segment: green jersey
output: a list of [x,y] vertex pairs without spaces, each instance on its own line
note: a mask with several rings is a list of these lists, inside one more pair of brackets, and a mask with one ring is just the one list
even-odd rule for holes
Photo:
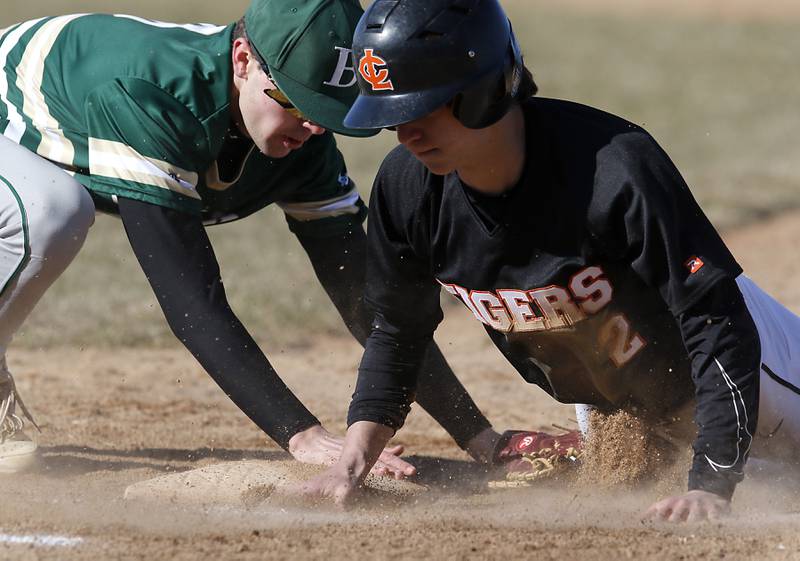
[[219,161],[230,124],[232,26],[178,25],[121,15],[84,14],[45,18],[21,23],[0,31],[0,129],[4,135],[73,174],[91,192],[99,209],[112,210],[117,196],[140,200],[201,216],[210,224],[240,218],[274,202],[280,204],[297,228],[311,221],[331,227],[346,226],[363,216],[363,207],[330,132],[314,138],[285,158],[272,159],[255,150],[242,148],[232,164]]

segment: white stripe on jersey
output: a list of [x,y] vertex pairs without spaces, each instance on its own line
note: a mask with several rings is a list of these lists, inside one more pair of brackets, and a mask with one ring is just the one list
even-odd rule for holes
[[58,36],[66,25],[85,14],[76,14],[53,18],[36,31],[27,46],[17,69],[17,85],[23,93],[23,113],[29,117],[42,136],[40,143],[36,150],[38,154],[51,161],[68,165],[74,165],[74,146],[63,134],[58,123],[51,115],[41,90],[46,60]]
[[0,46],[0,100],[6,107],[8,124],[3,134],[14,142],[19,143],[26,129],[26,126],[21,116],[14,105],[8,101],[8,76],[4,70],[7,63],[7,57],[10,52],[18,43],[22,35],[44,18],[34,20],[22,23],[7,36]]
[[[737,450],[735,459],[729,464],[725,465],[714,461],[706,455],[704,456],[714,471],[718,471],[721,469],[729,469],[735,466],[742,454],[740,451],[740,445],[743,438],[741,434],[743,429],[749,438],[747,449],[743,452],[746,457],[751,447],[753,438],[747,428],[748,419],[747,412],[741,393],[736,384],[730,377],[725,370],[719,360],[715,358],[715,362],[719,369],[726,384],[729,388],[737,421]],[[744,419],[740,418],[740,412],[738,404],[740,404]]]
[[88,145],[90,174],[155,186],[173,191],[195,199],[201,198],[196,189],[199,178],[197,173],[185,170],[165,161],[147,157],[142,155],[133,148],[121,142],[89,138]]
[[285,203],[277,202],[278,206],[287,214],[296,220],[305,221],[337,216],[345,214],[357,214],[359,211],[357,204],[359,197],[358,189],[354,188],[343,196],[326,200],[298,203]]
[[202,23],[198,24],[178,24],[146,19],[140,17],[123,14],[114,14],[114,17],[129,19],[135,21],[156,27],[163,28],[179,28],[204,35],[212,35],[220,32],[225,29],[226,26],[218,26],[218,25]]

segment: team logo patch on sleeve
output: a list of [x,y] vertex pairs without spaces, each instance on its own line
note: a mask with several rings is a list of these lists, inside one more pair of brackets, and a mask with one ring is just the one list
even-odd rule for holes
[[693,256],[685,262],[684,266],[688,269],[690,274],[693,274],[697,272],[704,266],[704,262],[698,256]]
[[394,90],[393,85],[389,77],[389,70],[386,68],[378,68],[387,66],[386,61],[373,53],[373,49],[365,49],[364,54],[359,62],[358,70],[363,79],[368,82],[374,91],[387,90]]

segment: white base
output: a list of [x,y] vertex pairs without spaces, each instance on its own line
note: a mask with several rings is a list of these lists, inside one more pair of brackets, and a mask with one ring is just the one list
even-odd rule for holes
[[38,447],[36,443],[30,440],[10,440],[0,443],[0,474],[11,474],[16,473],[30,469],[37,464],[39,457],[37,450]]
[[[212,465],[184,472],[165,475],[130,485],[125,491],[124,496],[127,501],[191,505],[219,505],[244,507],[253,506],[265,501],[275,491],[279,496],[283,487],[300,483],[321,472],[323,467],[304,464],[294,461],[277,461],[245,460]],[[366,487],[396,496],[407,496],[426,491],[425,487],[406,480],[401,481],[369,475],[364,483]]]

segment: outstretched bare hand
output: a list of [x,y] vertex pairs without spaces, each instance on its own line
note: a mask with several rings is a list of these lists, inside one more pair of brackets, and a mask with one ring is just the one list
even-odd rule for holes
[[327,501],[332,499],[335,505],[344,506],[353,500],[356,496],[360,486],[356,478],[338,468],[338,465],[329,468],[319,475],[301,484],[287,488],[288,494],[297,496],[313,501]]
[[[294,435],[289,442],[289,451],[294,458],[303,463],[327,465],[332,465],[340,458],[343,447],[344,439],[331,434],[320,425],[312,427]],[[405,450],[399,445],[385,448],[370,471],[375,475],[401,479],[416,474],[416,468],[398,456]]]
[[699,522],[707,520],[715,520],[730,513],[730,502],[721,496],[703,490],[692,490],[682,495],[669,497],[662,500],[652,505],[645,514],[645,517],[663,521],[676,522]]

